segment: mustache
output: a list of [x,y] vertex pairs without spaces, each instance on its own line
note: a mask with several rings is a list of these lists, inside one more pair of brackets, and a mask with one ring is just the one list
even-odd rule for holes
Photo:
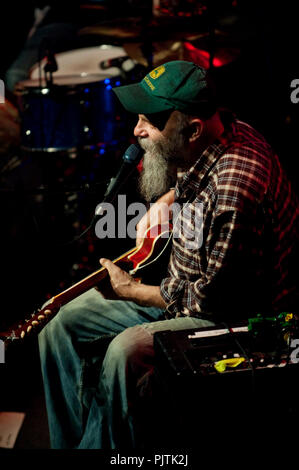
[[150,150],[154,148],[154,144],[147,139],[149,138],[144,138],[138,137],[138,142],[141,148],[146,151]]
[[138,142],[142,149],[144,150],[145,154],[158,157],[163,159],[167,163],[169,159],[167,153],[165,151],[163,143],[158,141],[153,142],[148,138],[142,138],[138,137]]

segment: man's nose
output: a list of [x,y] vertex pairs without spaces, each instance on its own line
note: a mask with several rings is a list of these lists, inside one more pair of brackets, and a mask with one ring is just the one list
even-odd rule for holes
[[134,136],[137,137],[148,137],[148,133],[146,127],[146,123],[139,119],[134,129]]

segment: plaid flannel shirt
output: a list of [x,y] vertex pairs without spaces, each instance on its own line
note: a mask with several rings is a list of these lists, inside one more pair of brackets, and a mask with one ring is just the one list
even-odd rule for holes
[[[160,286],[161,294],[167,305],[166,312],[167,317],[187,315],[204,316],[213,314],[215,318],[242,319],[256,313],[273,313],[281,311],[298,311],[298,277],[297,273],[299,230],[299,211],[298,200],[274,152],[262,136],[248,124],[233,118],[227,125],[222,137],[207,148],[192,167],[176,184],[176,202],[189,209],[180,211],[175,224],[184,228],[179,237],[174,237],[167,274]],[[189,240],[191,231],[197,232],[197,245],[190,246]]]

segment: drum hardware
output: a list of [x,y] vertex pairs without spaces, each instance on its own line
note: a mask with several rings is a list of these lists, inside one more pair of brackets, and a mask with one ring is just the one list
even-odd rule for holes
[[[90,47],[84,47],[55,54],[58,69],[53,74],[53,83],[55,84],[66,85],[73,84],[73,85],[85,83],[92,81],[92,76],[99,73],[99,65],[101,62],[123,57],[127,56],[127,53],[123,47],[114,46],[109,44],[103,44]],[[119,76],[119,67],[111,65],[111,67],[105,69],[106,78]],[[32,80],[39,80],[39,65],[37,62],[31,69],[29,79]],[[46,66],[46,59],[41,60],[41,67]],[[42,85],[46,85],[46,81],[43,78]]]
[[38,49],[38,61],[37,65],[38,73],[38,77],[41,87],[42,75],[42,70],[44,73],[44,77],[47,87],[51,87],[53,83],[53,73],[57,71],[58,67],[53,48],[51,39],[47,37],[44,37],[41,42]]
[[102,70],[106,70],[112,68],[118,68],[120,77],[126,82],[130,82],[131,74],[133,70],[136,66],[136,64],[135,60],[133,60],[128,56],[124,56],[120,57],[115,58],[102,61],[99,64],[99,68]]
[[46,82],[48,87],[52,86],[53,82],[53,73],[57,71],[58,70],[58,66],[56,61],[55,56],[53,52],[48,51],[46,58],[47,61],[44,67],[45,76]]

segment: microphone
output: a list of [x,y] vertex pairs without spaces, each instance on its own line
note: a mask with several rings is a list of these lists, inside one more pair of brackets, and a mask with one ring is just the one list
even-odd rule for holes
[[138,144],[131,144],[123,155],[123,163],[116,176],[111,179],[109,184],[104,195],[104,199],[101,203],[97,205],[94,215],[91,222],[87,228],[79,235],[73,239],[69,244],[79,240],[92,228],[93,228],[99,219],[103,214],[103,204],[107,202],[112,202],[121,189],[124,184],[132,173],[140,161],[144,151]]
[[123,63],[130,58],[128,57],[130,56],[124,56],[122,57],[114,58],[101,61],[99,65],[102,70],[105,70],[111,67],[116,67],[121,68]]
[[[122,158],[123,162],[116,176],[111,179],[109,184],[104,195],[102,203],[107,202],[112,202],[119,193],[119,192],[135,169],[142,157],[144,150],[137,144],[131,144],[127,149],[124,154]],[[101,202],[97,207],[95,215],[101,215]]]

